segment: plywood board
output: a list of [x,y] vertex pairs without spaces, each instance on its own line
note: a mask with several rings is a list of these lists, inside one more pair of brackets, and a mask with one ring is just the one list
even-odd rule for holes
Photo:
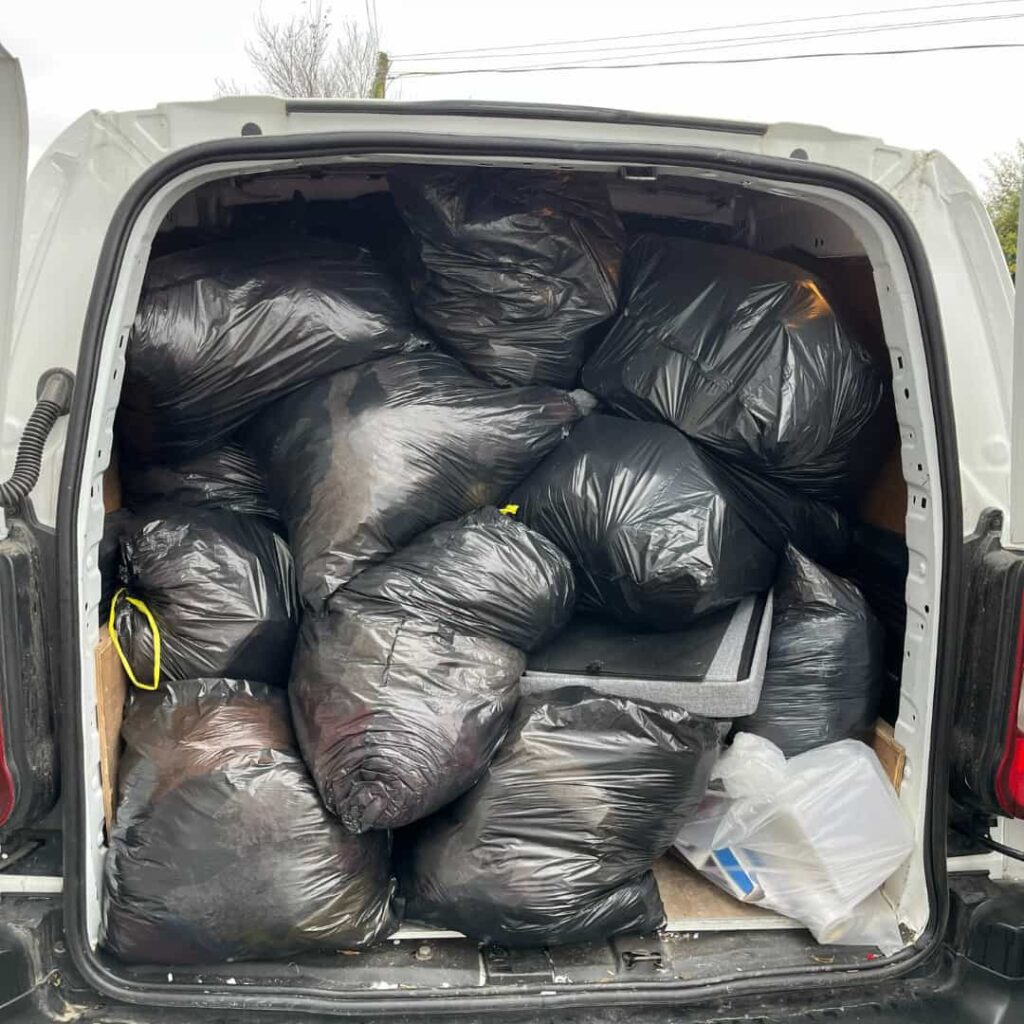
[[107,630],[102,628],[95,651],[95,661],[97,700],[97,721],[100,744],[100,772],[105,818],[108,834],[113,824],[117,790],[117,769],[120,752],[120,733],[128,683],[127,677]]
[[669,931],[716,931],[800,928],[801,924],[762,908],[743,903],[727,894],[675,856],[664,856],[655,865],[654,872],[665,908]]
[[880,718],[876,724],[872,746],[886,774],[892,783],[897,793],[900,791],[906,762],[906,751],[895,739],[893,727]]
[[867,523],[903,536],[906,532],[907,486],[903,474],[900,450],[898,446],[892,449],[875,478],[866,489],[858,511],[860,518]]
[[103,475],[103,499],[105,512],[109,513],[122,508],[122,490],[118,462],[115,454]]

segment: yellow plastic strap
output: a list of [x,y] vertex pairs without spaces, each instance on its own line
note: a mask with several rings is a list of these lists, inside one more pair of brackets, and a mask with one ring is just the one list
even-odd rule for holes
[[[153,615],[144,602],[127,594],[125,588],[120,588],[111,599],[108,629],[113,645],[132,684],[142,690],[153,691],[158,688],[160,678],[161,656],[161,642],[159,629]],[[153,680],[151,684],[140,682],[136,677],[121,647],[115,625],[116,605],[123,594],[128,603],[140,611],[145,617],[149,625],[153,639]]]
[[519,510],[519,504],[508,504],[498,510],[501,515],[516,515]]

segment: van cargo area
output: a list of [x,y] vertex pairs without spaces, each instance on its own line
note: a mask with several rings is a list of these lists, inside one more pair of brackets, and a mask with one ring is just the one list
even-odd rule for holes
[[[226,985],[264,995],[292,993],[328,1004],[421,996],[446,997],[449,1009],[468,997],[527,993],[546,997],[598,992],[602,999],[641,1002],[659,990],[874,969],[906,954],[935,922],[929,862],[929,786],[943,533],[941,484],[922,327],[907,262],[892,228],[868,204],[837,189],[722,169],[631,165],[594,158],[401,153],[250,160],[244,165],[195,166],[152,195],[122,245],[120,267],[98,353],[97,386],[78,503],[78,535],[81,699],[81,920],[103,969],[129,986],[144,1003],[147,992],[199,992]],[[605,188],[630,240],[643,235],[692,239],[781,259],[819,280],[838,318],[856,334],[883,382],[884,395],[857,452],[864,479],[848,505],[849,545],[831,570],[857,584],[881,625],[884,678],[876,722],[864,739],[874,750],[913,828],[914,850],[883,888],[905,948],[901,951],[819,943],[800,922],[734,898],[671,852],[658,860],[653,871],[665,910],[666,927],[655,934],[617,934],[596,942],[520,948],[466,938],[460,932],[406,919],[388,939],[361,953],[313,952],[280,960],[178,965],[124,963],[104,949],[104,865],[117,808],[123,710],[132,687],[108,626],[111,597],[119,585],[115,536],[141,472],[152,468],[124,451],[125,360],[150,260],[229,240],[276,239],[286,246],[296,239],[352,244],[370,250],[382,264],[398,269],[404,242],[388,175],[408,165],[515,167],[538,175],[554,168]],[[688,694],[693,711],[729,720],[755,710],[772,617],[772,596],[763,594],[703,617],[701,641],[679,644],[677,633],[606,624],[578,615],[567,630],[532,652],[521,685],[527,694],[570,682],[661,701]],[[599,327],[586,342],[591,353],[605,330]],[[488,372],[503,372],[499,357]]]

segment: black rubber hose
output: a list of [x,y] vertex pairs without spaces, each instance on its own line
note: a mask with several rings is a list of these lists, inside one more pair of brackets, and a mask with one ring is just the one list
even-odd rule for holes
[[0,483],[0,506],[8,507],[17,505],[29,494],[38,480],[46,441],[53,427],[63,410],[57,402],[44,399],[37,403],[24,427],[17,451],[14,469],[8,480]]

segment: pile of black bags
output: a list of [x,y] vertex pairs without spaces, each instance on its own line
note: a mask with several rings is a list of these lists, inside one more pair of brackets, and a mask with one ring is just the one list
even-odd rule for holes
[[[360,950],[393,932],[402,903],[408,917],[508,946],[581,943],[661,927],[665,915],[651,869],[702,798],[727,725],[648,701],[574,687],[520,696],[526,654],[563,630],[578,607],[612,616],[636,631],[679,630],[694,619],[775,587],[773,634],[761,707],[741,727],[768,736],[789,754],[863,730],[874,720],[881,675],[880,629],[857,588],[824,567],[841,566],[850,535],[843,512],[857,481],[858,441],[875,421],[883,381],[810,274],[762,255],[676,238],[640,236],[627,248],[625,231],[598,176],[524,170],[404,167],[388,174],[394,216],[385,233],[399,278],[359,247],[298,236],[225,242],[160,257],[150,265],[130,342],[118,426],[127,510],[111,517],[103,562],[120,566],[108,624],[131,679],[118,809],[107,860],[105,946],[126,961],[174,964],[290,956],[306,950]],[[393,868],[390,831],[401,830]]]

